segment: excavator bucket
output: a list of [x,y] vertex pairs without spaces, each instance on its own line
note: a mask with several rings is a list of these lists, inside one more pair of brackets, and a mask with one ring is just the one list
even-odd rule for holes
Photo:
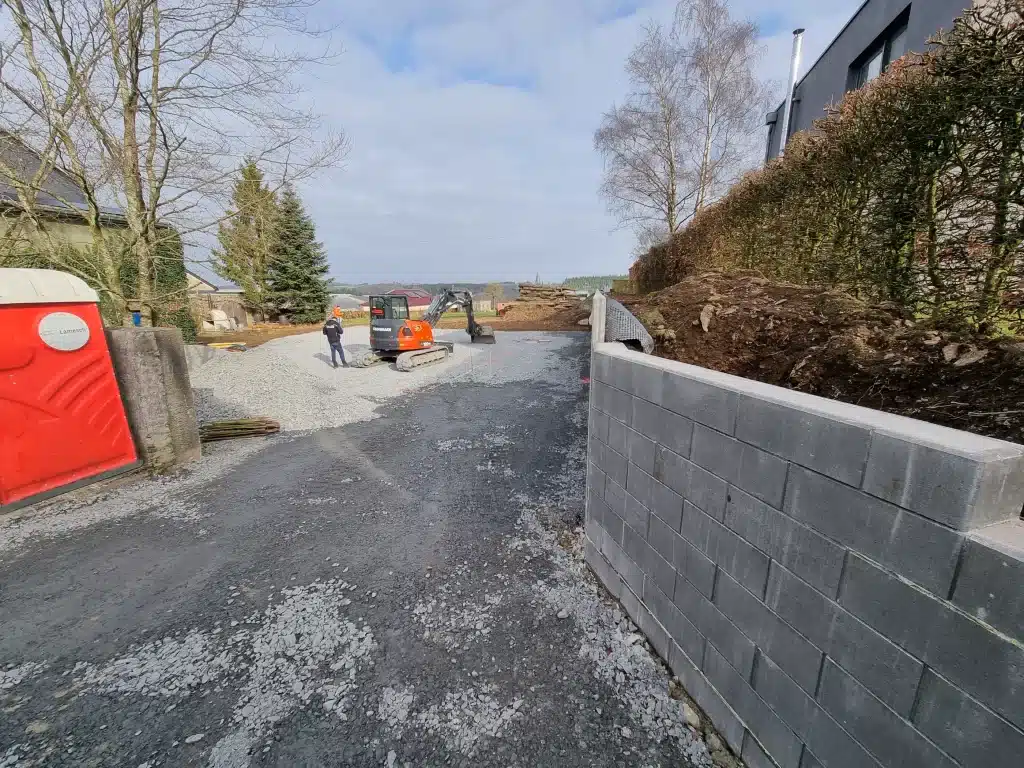
[[480,326],[477,334],[471,337],[472,343],[483,344],[495,344],[495,336],[493,328],[489,326]]

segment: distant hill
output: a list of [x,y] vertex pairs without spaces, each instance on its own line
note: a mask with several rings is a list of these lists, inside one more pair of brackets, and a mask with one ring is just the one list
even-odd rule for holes
[[[446,288],[453,288],[469,290],[474,296],[483,296],[486,287],[489,283],[401,283],[394,282],[378,283],[346,284],[332,281],[329,287],[331,293],[346,293],[363,296],[374,294],[381,294],[396,288],[421,288],[433,294],[437,293]],[[518,283],[500,282],[506,300],[512,300],[518,297]]]
[[563,286],[576,290],[584,290],[591,292],[598,290],[610,290],[613,280],[623,279],[627,279],[629,275],[608,275],[604,276],[586,276],[566,278],[563,282]]

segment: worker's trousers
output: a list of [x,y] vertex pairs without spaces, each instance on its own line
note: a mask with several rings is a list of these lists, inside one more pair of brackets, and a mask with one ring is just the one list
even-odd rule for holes
[[343,347],[340,341],[337,343],[330,343],[331,353],[331,363],[336,366],[337,364],[336,356],[340,356],[343,365],[347,365],[343,348]]

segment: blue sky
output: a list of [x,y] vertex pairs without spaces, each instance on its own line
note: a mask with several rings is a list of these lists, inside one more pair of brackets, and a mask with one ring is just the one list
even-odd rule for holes
[[[352,147],[343,167],[327,171],[300,187],[330,257],[333,275],[344,281],[479,281],[493,279],[561,279],[569,275],[625,272],[632,260],[632,234],[617,230],[597,194],[602,162],[592,149],[592,134],[603,113],[627,91],[621,66],[647,21],[670,21],[675,2],[661,0],[332,0],[318,7],[315,21],[331,25],[344,52],[333,65],[307,73],[300,98],[325,115],[329,124],[347,131]],[[782,82],[787,76],[792,27],[806,26],[805,65],[815,59],[858,6],[861,0],[780,0],[768,12],[758,0],[733,0],[734,12],[760,21],[766,50],[761,76]]]

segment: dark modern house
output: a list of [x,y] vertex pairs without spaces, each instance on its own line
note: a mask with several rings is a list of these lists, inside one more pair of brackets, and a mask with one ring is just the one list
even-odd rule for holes
[[[841,100],[845,92],[858,88],[884,71],[890,63],[909,51],[924,51],[930,38],[941,29],[948,30],[955,19],[974,2],[967,0],[866,0],[822,54],[798,81],[795,88],[787,139],[795,133],[810,128],[815,120],[824,116],[827,107]],[[779,155],[785,108],[784,103],[767,116],[768,131],[766,161]]]

